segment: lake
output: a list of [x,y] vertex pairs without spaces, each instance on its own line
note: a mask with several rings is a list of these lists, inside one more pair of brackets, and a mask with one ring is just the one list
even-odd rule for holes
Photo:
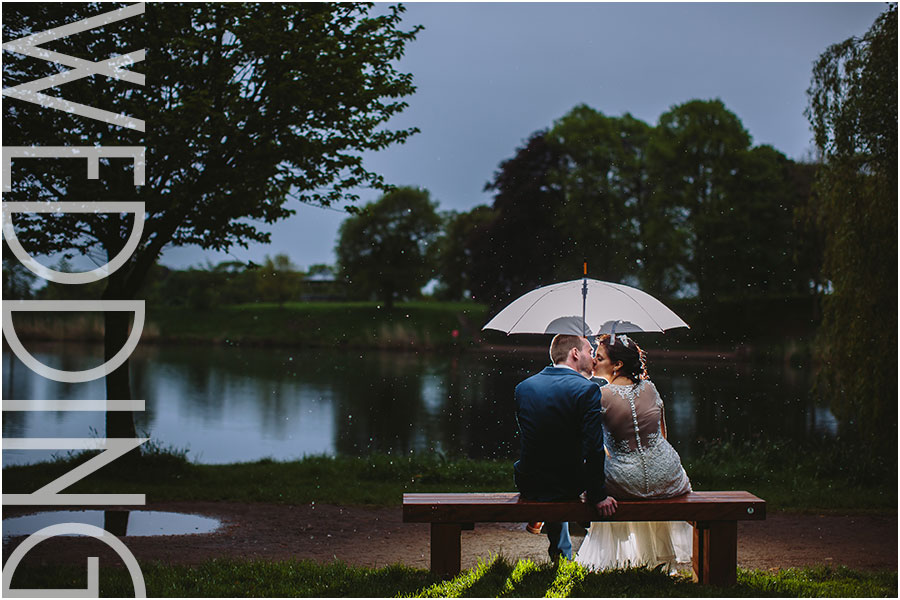
[[[550,363],[545,353],[524,351],[494,355],[477,352],[455,354],[220,346],[174,346],[141,344],[130,360],[134,398],[146,400],[146,411],[135,415],[138,433],[148,432],[158,444],[187,450],[190,459],[207,464],[253,461],[267,456],[282,461],[310,455],[364,455],[372,452],[387,453],[432,452],[476,458],[510,458],[517,453],[513,392],[516,383]],[[664,400],[670,441],[683,456],[691,456],[704,439],[799,439],[836,435],[837,424],[826,403],[811,396],[808,370],[768,364],[655,361],[650,348],[650,374]],[[3,353],[2,398],[20,400],[105,399],[103,380],[73,384],[51,381],[31,372],[6,348]],[[104,415],[98,412],[3,412],[2,437],[103,437]],[[81,370],[102,364],[102,346],[31,342],[25,346],[44,364],[60,369]],[[41,461],[60,451],[4,450],[3,466]]]

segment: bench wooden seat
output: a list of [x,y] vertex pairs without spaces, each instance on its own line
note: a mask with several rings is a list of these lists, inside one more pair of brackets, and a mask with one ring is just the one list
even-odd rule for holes
[[474,523],[542,521],[546,522],[627,521],[688,521],[694,526],[693,565],[695,581],[706,584],[733,585],[736,580],[737,520],[765,520],[765,501],[745,491],[693,492],[675,498],[651,500],[619,501],[616,514],[609,518],[600,518],[594,506],[581,502],[536,502],[519,499],[519,493],[493,493],[403,494],[403,522],[431,523],[431,570],[442,575],[457,575],[460,569],[460,530],[474,528]]

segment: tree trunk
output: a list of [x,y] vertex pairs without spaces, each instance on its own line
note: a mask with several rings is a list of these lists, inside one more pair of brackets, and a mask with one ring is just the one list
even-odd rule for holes
[[[123,348],[128,338],[131,313],[127,311],[104,311],[104,359],[109,361]],[[105,377],[106,389],[107,400],[132,400],[130,385],[130,358]],[[106,438],[137,438],[133,411],[106,411]],[[121,270],[109,276],[102,298],[110,300],[123,300],[132,298],[135,294],[127,292],[126,275]],[[122,465],[135,465],[139,462],[141,455],[140,446],[119,458],[116,462]]]
[[104,511],[104,525],[102,528],[116,536],[123,536],[127,535],[127,529],[130,511],[112,510],[114,511]]
[[[109,360],[123,348],[128,337],[130,314],[125,311],[106,311],[104,315],[105,321],[105,334],[104,338],[105,350],[105,360]],[[108,411],[106,415],[106,438],[137,438],[134,422],[133,411]],[[106,385],[107,399],[124,400],[131,400],[129,365],[130,360],[126,360],[122,365],[106,376]]]

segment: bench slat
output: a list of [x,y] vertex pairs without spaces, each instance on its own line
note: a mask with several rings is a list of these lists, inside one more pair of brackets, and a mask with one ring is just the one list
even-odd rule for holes
[[731,491],[726,492],[692,492],[675,498],[651,500],[619,501],[616,514],[611,518],[601,519],[593,506],[580,502],[536,502],[520,500],[518,493],[403,494],[403,522],[455,523],[550,521],[651,521],[674,520],[700,521],[737,520],[765,520],[765,502],[749,492]]

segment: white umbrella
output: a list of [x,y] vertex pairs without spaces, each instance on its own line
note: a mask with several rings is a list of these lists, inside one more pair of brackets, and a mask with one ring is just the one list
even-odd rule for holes
[[512,302],[485,325],[482,329],[493,329],[508,333],[570,334],[582,336],[636,332],[659,332],[678,327],[689,327],[680,317],[654,297],[636,288],[620,284],[585,278],[546,286],[530,291]]

